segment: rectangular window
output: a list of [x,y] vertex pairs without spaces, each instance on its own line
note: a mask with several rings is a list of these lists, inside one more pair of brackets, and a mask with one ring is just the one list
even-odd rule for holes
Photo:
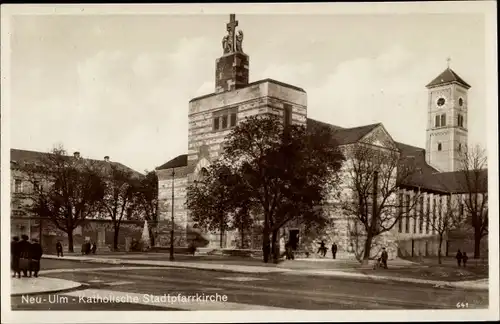
[[229,116],[226,115],[222,116],[222,124],[221,128],[224,129],[228,128],[228,117]]
[[427,197],[426,215],[426,234],[429,234],[430,226],[430,201],[431,203],[430,198],[431,197]]
[[219,125],[220,120],[219,120],[220,118],[219,117],[215,117],[214,120],[213,129],[215,130],[219,130],[220,124]]
[[435,117],[435,127],[440,127],[440,117],[441,116],[437,115]]
[[432,212],[432,221],[431,223],[433,230],[436,226],[436,208],[437,200],[438,199],[434,198]]
[[292,119],[292,106],[289,104],[284,104],[284,124],[285,128],[291,125]]
[[419,200],[419,233],[422,234],[423,234],[424,213],[424,198],[422,195]]
[[410,232],[410,195],[406,194],[405,205],[406,209],[405,214],[406,223],[405,226],[405,232],[408,233]]
[[236,126],[237,120],[237,115],[236,113],[232,113],[230,119],[230,127],[232,127]]
[[14,190],[15,193],[21,193],[22,191],[22,180],[18,179],[15,179],[15,183]]
[[441,117],[441,127],[447,126],[446,125],[446,114],[442,114]]

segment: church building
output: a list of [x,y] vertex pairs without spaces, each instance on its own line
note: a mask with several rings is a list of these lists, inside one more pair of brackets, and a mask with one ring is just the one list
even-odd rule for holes
[[[281,116],[285,122],[303,125],[307,127],[331,127],[334,131],[334,135],[340,146],[366,142],[399,151],[402,158],[411,158],[418,167],[418,174],[400,188],[399,199],[410,199],[417,193],[421,193],[419,205],[414,211],[422,216],[403,219],[387,234],[384,243],[387,247],[391,258],[401,255],[436,255],[435,232],[425,222],[424,213],[432,212],[439,214],[435,207],[443,208],[445,198],[452,195],[460,197],[467,192],[457,184],[456,177],[460,176],[459,153],[467,147],[467,129],[468,91],[471,87],[449,67],[428,85],[428,118],[425,149],[394,141],[381,123],[350,128],[327,124],[307,117],[307,95],[305,90],[299,87],[270,79],[249,82],[250,59],[243,49],[243,32],[237,30],[238,22],[232,13],[227,28],[228,33],[222,40],[223,55],[216,60],[214,93],[191,99],[189,103],[188,142],[187,153],[177,157],[156,168],[159,181],[159,221],[170,221],[173,214],[175,226],[175,246],[186,246],[190,232],[200,232],[191,220],[186,205],[186,187],[197,178],[199,172],[217,158],[222,149],[224,139],[236,125],[249,116],[263,114],[275,114]],[[336,223],[335,230],[328,237],[329,243],[337,242],[339,257],[352,258],[353,254],[347,221],[333,208],[328,214]],[[218,233],[201,233],[207,241],[207,247],[218,248],[221,244]],[[222,246],[234,249],[238,233],[227,233],[223,239]],[[287,236],[297,235],[301,228],[289,224]],[[169,245],[169,235],[163,235],[156,240],[159,245]],[[257,241],[254,248],[260,249],[261,243]]]

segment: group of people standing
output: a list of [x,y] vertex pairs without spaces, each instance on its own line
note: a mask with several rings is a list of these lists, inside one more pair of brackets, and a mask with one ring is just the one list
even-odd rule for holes
[[468,260],[468,256],[467,256],[466,252],[464,252],[462,253],[459,249],[456,255],[457,263],[459,267],[460,267],[463,262],[463,267],[466,267],[466,264]]
[[22,235],[20,241],[18,236],[13,237],[11,244],[11,268],[13,272],[13,277],[21,278],[21,272],[23,273],[23,277],[31,277],[32,275],[37,278],[40,268],[40,261],[43,254],[43,249],[37,239],[32,239],[30,243],[28,235]]

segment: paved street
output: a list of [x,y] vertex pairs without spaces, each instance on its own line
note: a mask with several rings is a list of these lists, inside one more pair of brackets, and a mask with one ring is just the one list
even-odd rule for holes
[[[77,281],[85,285],[77,290],[55,294],[38,295],[38,300],[28,301],[21,296],[12,297],[12,309],[91,310],[152,310],[269,309],[339,310],[362,309],[455,309],[458,302],[471,308],[487,308],[489,294],[485,291],[467,291],[449,288],[437,288],[407,283],[360,282],[352,279],[340,278],[328,278],[300,276],[280,273],[244,274],[201,270],[152,267],[124,267],[58,260],[44,260],[44,269],[51,269],[44,276]],[[194,300],[187,300],[189,296],[218,299],[217,302]],[[79,272],[72,272],[70,268],[79,268]],[[56,271],[55,267],[61,268],[61,272]]]

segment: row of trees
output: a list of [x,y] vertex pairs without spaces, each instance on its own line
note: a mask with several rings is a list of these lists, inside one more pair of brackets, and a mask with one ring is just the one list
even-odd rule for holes
[[[26,197],[30,202],[27,208],[41,217],[49,220],[59,229],[67,234],[68,239],[69,251],[73,253],[73,231],[88,218],[107,219],[111,221],[114,232],[113,248],[118,250],[118,240],[120,228],[123,220],[145,219],[151,221],[156,221],[157,210],[158,182],[155,172],[147,172],[145,176],[131,170],[120,164],[68,156],[63,147],[58,147],[33,162],[23,166],[23,171],[27,176],[33,190]],[[150,232],[151,244],[154,245],[154,235]]]
[[[263,227],[262,245],[264,253],[264,262],[268,262],[269,251],[274,260],[278,259],[277,243],[279,230],[292,221],[306,228],[322,229],[326,224],[332,225],[324,214],[327,207],[334,207],[337,211],[354,220],[357,225],[352,233],[356,240],[361,240],[359,260],[368,260],[376,238],[389,231],[403,218],[414,217],[414,210],[423,197],[419,191],[406,202],[397,198],[402,184],[409,182],[420,173],[412,157],[401,158],[397,147],[385,149],[366,143],[359,143],[340,147],[335,141],[331,129],[327,127],[315,127],[307,130],[302,126],[283,123],[279,117],[271,115],[249,117],[232,130],[225,140],[225,144],[217,161],[199,174],[197,179],[187,189],[187,207],[198,226],[209,231],[219,231],[222,245],[223,233],[238,228],[243,243],[246,233],[256,222]],[[476,152],[474,158],[470,152],[464,159],[464,177],[468,182],[468,200],[465,204],[469,218],[465,221],[483,236],[477,235],[478,243],[487,231],[487,196],[480,183],[471,178],[483,171],[483,165],[478,165],[477,160],[483,158],[480,152]],[[443,216],[434,221],[431,217],[428,224],[442,237],[451,230],[456,222]],[[455,215],[450,205],[445,215]],[[486,198],[477,200],[481,196]]]

